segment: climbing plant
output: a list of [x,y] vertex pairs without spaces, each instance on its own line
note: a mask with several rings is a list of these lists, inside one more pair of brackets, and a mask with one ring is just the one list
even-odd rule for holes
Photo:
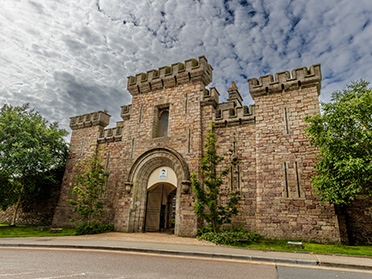
[[92,220],[93,219],[97,220],[99,217],[104,215],[103,208],[103,202],[100,198],[104,192],[104,187],[109,173],[107,172],[102,164],[103,160],[101,156],[102,150],[92,153],[91,157],[81,161],[77,165],[74,170],[77,172],[76,177],[76,182],[72,189],[72,193],[77,195],[75,199],[70,199],[70,204],[75,206],[74,211],[80,214],[82,220],[79,221],[85,222],[89,225]]
[[229,168],[224,169],[218,173],[217,169],[219,164],[224,161],[224,157],[217,154],[218,147],[216,143],[217,139],[215,134],[213,131],[214,123],[211,124],[205,143],[203,146],[204,150],[203,156],[200,160],[200,175],[201,179],[199,179],[197,174],[194,172],[191,176],[192,185],[196,200],[194,206],[194,211],[198,217],[202,219],[207,225],[207,227],[210,231],[217,232],[223,224],[231,223],[231,218],[237,214],[238,212],[237,206],[239,197],[237,193],[230,192],[228,195],[228,202],[223,204],[221,201],[221,188],[225,178],[229,173]]

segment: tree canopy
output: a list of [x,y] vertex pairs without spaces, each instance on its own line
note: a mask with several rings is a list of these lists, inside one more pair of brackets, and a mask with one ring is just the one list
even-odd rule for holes
[[[0,111],[0,172],[1,188],[0,192],[5,192],[8,194],[0,196],[0,203],[3,209],[16,204],[16,208],[12,223],[14,225],[19,205],[23,197],[24,193],[32,193],[39,190],[40,185],[45,184],[45,178],[54,183],[55,182],[52,170],[57,169],[64,165],[67,157],[68,147],[63,138],[68,133],[63,129],[59,129],[57,123],[50,124],[35,110],[30,108],[28,104],[20,106],[13,106],[5,104]],[[44,183],[39,184],[34,179],[43,174]]]
[[310,137],[311,144],[320,149],[319,160],[315,167],[317,174],[312,180],[314,188],[321,196],[322,202],[327,201],[332,204],[343,205],[349,204],[352,201],[360,194],[372,196],[372,100],[372,91],[368,86],[368,82],[362,80],[360,81],[351,83],[345,90],[332,93],[331,103],[321,103],[322,114],[316,114],[304,120],[310,124],[306,130]]

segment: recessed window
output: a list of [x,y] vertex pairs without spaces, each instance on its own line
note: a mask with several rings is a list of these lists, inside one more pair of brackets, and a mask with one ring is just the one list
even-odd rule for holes
[[153,132],[153,137],[163,137],[168,136],[169,116],[169,107],[168,105],[166,106],[161,106],[156,108],[155,111],[154,123]]
[[164,110],[161,110],[159,113],[159,137],[162,137],[167,136],[168,132],[168,125],[169,113],[168,109]]

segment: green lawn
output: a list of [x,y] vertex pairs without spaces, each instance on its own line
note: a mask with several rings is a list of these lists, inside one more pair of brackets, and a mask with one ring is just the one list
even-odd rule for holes
[[10,227],[6,224],[0,224],[0,238],[13,237],[30,237],[51,236],[56,236],[75,235],[75,229],[69,228],[63,228],[63,231],[59,233],[50,233],[48,227],[43,230],[42,230],[37,226],[32,226],[18,225],[14,227]]
[[242,245],[242,247],[253,249],[267,250],[286,251],[294,251],[312,253],[320,253],[333,254],[350,255],[365,256],[372,257],[372,246],[350,246],[338,244],[323,244],[315,243],[303,242],[304,249],[295,248],[287,244],[288,241],[284,240],[271,240],[265,239],[249,245]]

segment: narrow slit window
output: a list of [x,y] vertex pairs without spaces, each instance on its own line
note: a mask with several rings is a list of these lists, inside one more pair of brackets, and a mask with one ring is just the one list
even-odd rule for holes
[[139,119],[138,120],[140,124],[142,121],[143,106],[143,105],[140,106],[139,115]]
[[285,133],[288,134],[289,134],[289,123],[288,119],[289,121],[288,116],[288,108],[284,108],[283,112],[284,114],[284,119]]
[[299,173],[298,168],[298,164],[299,163],[295,162],[295,169],[296,183],[298,196],[300,199],[301,195],[300,186]]
[[185,114],[189,113],[188,112],[188,94],[185,94]]
[[[109,177],[108,175],[105,179],[105,181],[104,185],[100,186],[102,187],[100,192],[99,194],[99,198],[105,198],[106,196],[106,192],[108,188],[108,183]],[[108,152],[107,157],[106,163],[105,166],[105,172],[109,172],[109,168],[110,158],[111,152]]]
[[289,196],[289,192],[288,177],[288,172],[287,163],[285,162],[283,163],[284,175],[284,186],[285,194],[288,199]]
[[81,143],[79,155],[82,156],[83,154],[83,150],[85,142],[85,137],[82,137],[82,142]]
[[135,138],[132,138],[131,149],[130,158],[133,158],[134,152],[135,142]]
[[191,151],[191,131],[192,130],[188,129],[188,137],[187,148],[189,154]]

